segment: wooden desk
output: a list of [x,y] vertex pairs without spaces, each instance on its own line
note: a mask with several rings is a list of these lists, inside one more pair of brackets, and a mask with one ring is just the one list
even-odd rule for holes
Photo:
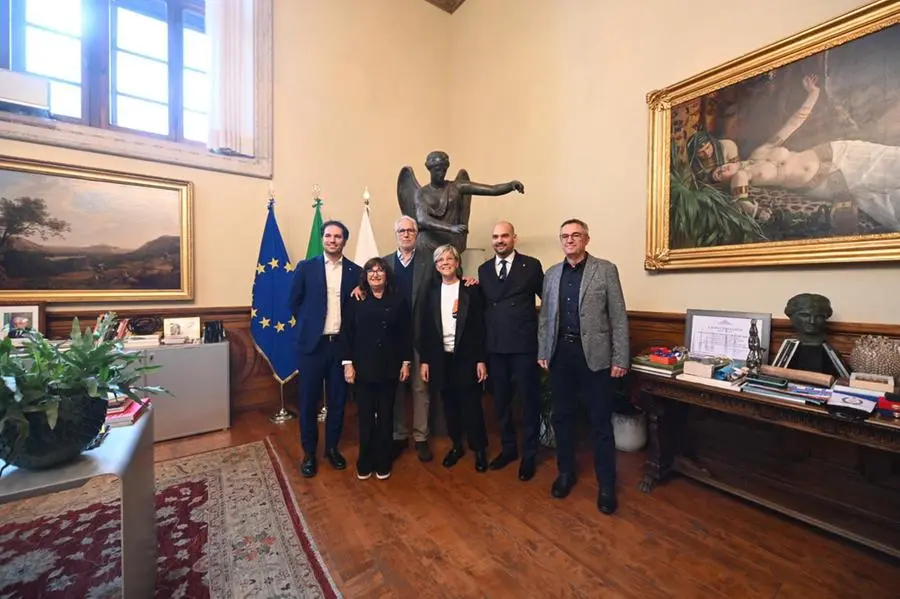
[[24,470],[11,466],[5,470],[0,481],[0,503],[33,497],[82,486],[94,477],[115,475],[121,480],[121,494],[122,596],[127,598],[148,599],[155,595],[157,546],[155,520],[155,474],[153,444],[153,409],[150,405],[134,425],[112,429],[99,447],[85,452],[68,464],[45,470]]
[[647,493],[674,471],[738,496],[891,555],[900,558],[900,422],[875,416],[859,423],[836,419],[818,406],[787,403],[748,394],[647,375],[633,375],[637,402],[646,412],[649,426],[648,455],[640,490]]

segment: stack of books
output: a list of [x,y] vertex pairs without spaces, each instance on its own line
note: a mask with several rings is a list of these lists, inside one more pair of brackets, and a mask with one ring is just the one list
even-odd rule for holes
[[731,390],[739,390],[746,380],[747,369],[727,359],[703,357],[689,357],[684,363],[684,372],[676,376],[676,380]]
[[149,403],[149,399],[144,399],[143,403],[137,402],[126,396],[122,396],[109,401],[109,406],[105,423],[108,428],[112,428],[131,425],[138,420]]
[[854,372],[848,379],[842,378],[834,383],[833,392],[841,395],[865,400],[866,409],[871,408],[871,412],[887,418],[900,419],[900,395],[897,391],[893,377],[888,376]]
[[632,358],[631,363],[631,369],[638,372],[669,378],[674,378],[683,371],[685,356],[684,352],[666,347],[651,347]]

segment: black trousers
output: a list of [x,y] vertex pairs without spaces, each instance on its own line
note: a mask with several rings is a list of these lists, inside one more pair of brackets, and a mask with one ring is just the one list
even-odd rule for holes
[[459,381],[451,380],[451,373],[456,372],[454,353],[444,352],[445,375],[441,392],[448,433],[455,448],[463,448],[463,433],[467,437],[469,448],[477,452],[484,451],[487,446],[487,437],[482,404],[482,384],[475,382],[475,371],[471,375],[471,379]]
[[583,393],[592,428],[595,473],[602,487],[613,488],[616,480],[615,442],[612,424],[613,385],[610,368],[597,371],[590,370],[586,361],[580,339],[569,341],[560,338],[549,366],[553,408],[552,422],[556,436],[558,469],[560,473],[576,473],[575,448],[575,421],[579,392]]
[[537,452],[540,422],[540,393],[539,370],[536,353],[499,354],[491,353],[488,357],[489,374],[496,415],[501,433],[502,451],[505,455],[518,456],[516,433],[512,413],[513,388],[520,393],[522,400],[522,410],[523,430],[522,453],[524,458],[534,458]]
[[355,388],[355,396],[358,407],[359,433],[359,454],[357,469],[361,474],[376,473],[385,474],[391,471],[391,453],[394,404],[398,379],[383,381],[357,381]]

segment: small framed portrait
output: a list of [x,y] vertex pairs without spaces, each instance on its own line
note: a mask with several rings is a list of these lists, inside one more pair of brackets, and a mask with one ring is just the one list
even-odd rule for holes
[[43,333],[45,329],[45,303],[16,304],[10,304],[0,305],[0,339],[8,337],[12,339],[24,339],[30,331],[35,331]]
[[165,318],[163,326],[165,338],[183,338],[187,342],[198,342],[201,336],[200,323],[200,317],[184,317],[180,318]]

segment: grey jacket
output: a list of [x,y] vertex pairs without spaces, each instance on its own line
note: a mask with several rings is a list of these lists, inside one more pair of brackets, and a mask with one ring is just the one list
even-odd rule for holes
[[[611,262],[588,255],[582,276],[579,305],[580,324],[582,345],[588,366],[593,372],[615,366],[627,369],[630,364],[628,321],[624,297],[619,279],[617,267]],[[539,360],[551,360],[556,349],[559,320],[559,289],[563,263],[556,263],[545,274],[539,322]]]

